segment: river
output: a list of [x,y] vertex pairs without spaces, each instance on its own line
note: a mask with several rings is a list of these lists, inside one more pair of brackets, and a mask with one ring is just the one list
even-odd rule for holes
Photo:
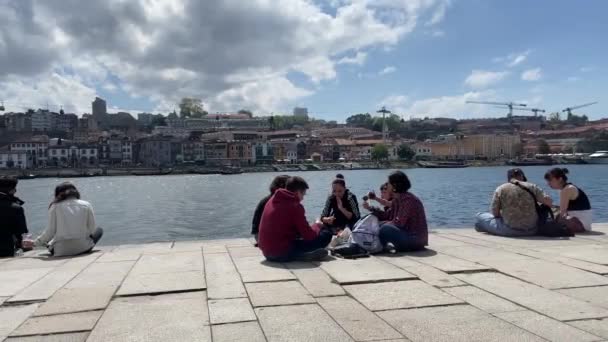
[[[85,199],[94,205],[98,225],[105,229],[105,235],[100,244],[107,245],[160,241],[246,237],[249,233],[252,214],[259,199],[267,194],[269,183],[277,173],[253,173],[237,175],[192,175],[101,177],[72,179]],[[425,206],[430,227],[472,227],[475,213],[488,210],[492,193],[496,187],[505,181],[507,167],[485,167],[458,169],[412,169],[406,171],[413,184],[411,191],[421,198]],[[19,183],[17,195],[26,202],[25,207],[29,228],[35,235],[45,229],[47,210],[54,187],[65,179],[48,178],[44,179],[23,180]],[[571,180],[587,192],[594,208],[594,222],[608,222],[608,203],[605,192],[608,188],[608,165],[569,165]],[[320,214],[336,172],[330,171],[292,173],[303,177],[308,181],[310,188],[304,202],[308,217],[312,221]],[[389,170],[343,171],[348,186],[358,197],[361,204],[361,196],[386,181]],[[548,167],[525,167],[525,171],[529,179],[547,189],[543,176]],[[559,199],[556,192],[549,191],[555,202]]]

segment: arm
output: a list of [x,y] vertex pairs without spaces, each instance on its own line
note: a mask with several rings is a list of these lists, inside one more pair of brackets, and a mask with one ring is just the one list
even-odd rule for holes
[[350,205],[353,211],[351,217],[349,218],[353,223],[357,221],[361,218],[360,210],[357,202],[356,199],[352,193],[348,198],[349,202]]
[[255,210],[252,221],[252,234],[255,234],[259,232],[259,227],[263,213],[265,206],[267,202],[267,198],[265,197],[259,202]]
[[567,187],[561,190],[560,193],[560,215],[565,216],[567,215],[568,211],[569,201],[574,198],[578,197],[578,191],[575,187],[571,186],[567,186]]
[[42,246],[46,244],[53,239],[56,233],[57,228],[56,215],[56,206],[53,204],[49,210],[49,223],[47,229],[36,239],[34,244],[37,246]]
[[331,211],[331,203],[332,197],[330,194],[326,200],[324,207],[324,208],[321,214],[321,218],[322,220],[327,217],[330,217]]
[[94,213],[92,206],[89,206],[88,210],[87,223],[87,227],[89,234],[90,235],[91,235],[95,232],[96,226],[95,218]]
[[305,213],[304,207],[299,203],[296,208],[296,213],[294,219],[296,228],[303,240],[311,240],[317,237],[318,233],[311,228],[306,218]]
[[385,207],[391,207],[392,201],[383,199],[384,198],[377,197],[373,199],[380,204]]
[[[390,215],[389,211],[385,211],[376,207],[372,207],[369,209],[373,215],[377,217],[379,221],[385,221],[389,220],[390,216]],[[396,208],[392,207],[388,209],[390,210],[394,210]]]
[[500,194],[498,190],[494,192],[490,208],[492,215],[497,218],[501,216],[500,211]]
[[16,210],[15,221],[15,226],[11,228],[13,228],[13,235],[15,238],[17,247],[21,248],[22,234],[28,233],[25,215],[24,216],[24,211],[22,207],[18,207],[14,210]]
[[547,195],[541,188],[536,185],[532,185],[532,190],[538,202],[550,207],[554,204],[550,196]]

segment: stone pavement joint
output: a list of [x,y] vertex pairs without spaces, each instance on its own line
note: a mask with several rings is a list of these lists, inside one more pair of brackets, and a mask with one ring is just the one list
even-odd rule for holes
[[608,225],[594,225],[595,235],[580,235],[573,238],[504,238],[480,234],[471,229],[436,229],[429,235],[430,246],[423,252],[373,256],[356,260],[332,259],[319,263],[268,263],[249,239],[161,242],[148,244],[101,247],[93,254],[75,258],[45,258],[38,250],[13,259],[0,259],[0,342],[42,342],[213,341],[217,342],[352,341],[404,342],[411,341],[597,341],[608,339],[608,278],[601,275],[608,273]]

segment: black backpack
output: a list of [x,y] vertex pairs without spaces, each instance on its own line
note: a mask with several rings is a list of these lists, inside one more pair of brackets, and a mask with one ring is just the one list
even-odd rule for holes
[[518,182],[513,183],[530,194],[533,199],[538,218],[537,225],[537,235],[549,237],[573,237],[575,234],[569,230],[565,224],[556,220],[552,210],[549,206],[543,204],[539,204],[535,196],[532,191]]

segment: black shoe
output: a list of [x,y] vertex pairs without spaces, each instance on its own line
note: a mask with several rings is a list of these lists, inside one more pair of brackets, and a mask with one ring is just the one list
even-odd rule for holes
[[313,251],[305,253],[297,257],[298,262],[299,261],[320,261],[324,259],[328,256],[328,251],[325,249],[318,249]]

